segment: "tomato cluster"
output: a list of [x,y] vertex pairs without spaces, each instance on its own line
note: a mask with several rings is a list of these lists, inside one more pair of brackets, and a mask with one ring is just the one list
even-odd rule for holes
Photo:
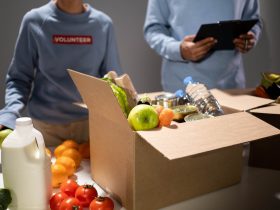
[[51,210],[83,210],[83,208],[89,208],[89,210],[113,210],[114,208],[114,204],[112,200],[108,197],[104,197],[98,196],[98,194],[96,190],[93,185],[87,185],[89,184],[82,185],[78,185],[77,182],[71,179],[68,179],[68,180],[62,183],[60,187],[60,191],[58,192],[53,194],[50,200],[50,206]]

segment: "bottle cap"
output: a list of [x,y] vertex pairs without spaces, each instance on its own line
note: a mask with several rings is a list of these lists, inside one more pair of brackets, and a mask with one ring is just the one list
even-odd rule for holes
[[193,80],[191,76],[189,76],[185,77],[185,79],[183,81],[184,84],[187,85],[188,85],[188,84],[193,82]]
[[181,89],[177,90],[175,93],[176,97],[184,97],[184,91]]
[[32,125],[32,121],[31,118],[27,117],[19,117],[21,118],[17,118],[16,121],[16,125],[22,126],[31,125]]

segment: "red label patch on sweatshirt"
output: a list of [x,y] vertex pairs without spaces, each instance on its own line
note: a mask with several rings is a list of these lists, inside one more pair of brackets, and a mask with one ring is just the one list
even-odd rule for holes
[[71,44],[84,45],[88,45],[93,43],[93,39],[92,36],[84,35],[53,35],[53,39],[52,40],[54,44]]

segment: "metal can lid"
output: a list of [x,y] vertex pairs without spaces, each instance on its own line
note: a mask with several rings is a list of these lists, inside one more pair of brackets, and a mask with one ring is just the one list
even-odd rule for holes
[[175,94],[171,93],[166,93],[158,95],[155,97],[155,100],[159,101],[157,100],[163,100],[176,99],[177,98]]

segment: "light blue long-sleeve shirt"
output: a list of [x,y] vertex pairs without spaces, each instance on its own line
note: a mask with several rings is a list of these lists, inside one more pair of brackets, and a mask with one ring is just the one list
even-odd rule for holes
[[[164,91],[174,92],[179,89],[184,89],[183,79],[187,76],[192,76],[194,80],[205,84],[210,88],[219,88],[223,89],[232,88],[241,88],[245,87],[245,80],[243,63],[241,53],[236,50],[230,50],[216,51],[199,62],[193,62],[182,59],[180,51],[180,44],[186,35],[196,34],[201,24],[217,22],[217,21],[237,19],[247,19],[260,18],[258,0],[166,0],[149,0],[144,28],[144,35],[146,40],[150,47],[156,51],[162,58],[162,67],[161,80]],[[251,29],[258,41],[261,31],[261,21]]]
[[114,31],[111,19],[103,13],[87,5],[87,9],[83,14],[71,15],[63,12],[57,8],[52,1],[39,8],[33,9],[26,14],[23,18],[15,48],[15,52],[7,74],[6,83],[5,107],[0,112],[0,124],[14,129],[15,119],[20,116],[21,112],[27,104],[27,106],[30,117],[50,123],[66,123],[87,118],[88,114],[86,110],[75,105],[74,102],[81,102],[82,100],[78,91],[67,71],[68,68],[76,70],[80,72],[98,77],[101,77],[109,71],[114,70],[121,75],[121,70],[118,55]]

